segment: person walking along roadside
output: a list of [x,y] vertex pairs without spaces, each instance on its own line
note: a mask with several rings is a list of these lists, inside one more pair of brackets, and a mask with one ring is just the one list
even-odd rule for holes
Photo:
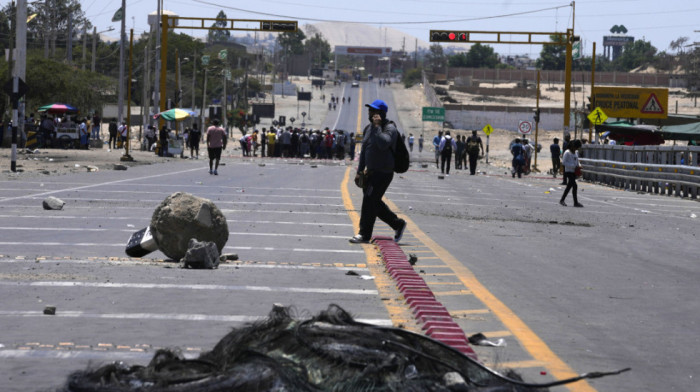
[[452,153],[456,148],[456,143],[454,139],[450,136],[450,131],[446,131],[444,136],[441,140],[438,148],[440,152],[442,160],[441,161],[441,170],[442,174],[449,176],[450,166]]
[[483,144],[481,138],[477,134],[477,130],[472,130],[472,135],[467,139],[466,144],[467,153],[469,156],[469,165],[470,175],[475,175],[476,173],[477,163],[479,155],[479,148],[481,151],[482,156],[485,155],[484,150]]
[[209,159],[209,174],[218,175],[218,168],[222,150],[226,148],[227,140],[227,135],[223,128],[219,127],[219,119],[214,119],[211,126],[207,129],[206,137]]
[[572,141],[568,144],[568,148],[564,153],[563,157],[564,177],[567,182],[567,186],[560,200],[560,204],[563,206],[567,206],[565,200],[570,190],[572,191],[574,203],[574,207],[583,207],[583,205],[578,202],[577,193],[576,172],[576,168],[580,166],[578,157],[576,152],[581,146],[581,141],[577,139]]
[[363,187],[363,196],[359,229],[359,234],[350,238],[349,243],[368,243],[372,237],[375,222],[378,217],[395,231],[394,242],[400,242],[407,223],[399,217],[381,200],[393,179],[393,171],[395,163],[394,150],[399,133],[394,123],[386,118],[388,107],[384,101],[376,100],[370,104],[364,105],[368,108],[370,124],[364,128],[362,146],[357,173],[354,182],[358,183],[362,173],[367,176],[366,182]]

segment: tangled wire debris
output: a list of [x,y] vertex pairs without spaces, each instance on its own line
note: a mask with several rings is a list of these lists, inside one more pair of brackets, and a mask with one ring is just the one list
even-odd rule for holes
[[297,320],[292,317],[290,308],[275,305],[266,320],[235,329],[221,339],[213,349],[196,359],[185,359],[179,352],[158,349],[148,366],[128,366],[120,361],[97,368],[73,372],[60,391],[67,392],[105,391],[116,392],[128,391],[151,392],[199,391],[206,392],[241,391],[298,391],[302,392],[335,391],[482,391],[497,392],[536,391],[542,388],[586,378],[601,377],[612,373],[595,373],[544,385],[526,384],[513,370],[501,375],[440,342],[402,329],[379,327],[354,321],[351,315],[337,305],[330,305],[328,309],[307,320]]

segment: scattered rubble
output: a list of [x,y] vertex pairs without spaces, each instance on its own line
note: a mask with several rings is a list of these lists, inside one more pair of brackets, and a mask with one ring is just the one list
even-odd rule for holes
[[266,319],[234,329],[220,340],[211,351],[202,353],[197,359],[185,359],[180,350],[158,349],[147,366],[129,365],[117,360],[98,368],[91,364],[84,370],[73,372],[59,391],[66,392],[89,391],[191,391],[206,392],[229,391],[368,391],[501,391],[522,392],[571,383],[585,378],[598,378],[622,373],[630,369],[625,369],[614,372],[596,372],[543,384],[531,384],[524,382],[516,372],[508,369],[496,372],[441,342],[400,328],[380,327],[355,321],[351,315],[337,305],[332,305],[314,317],[299,319],[293,317],[291,308],[276,304]]
[[44,209],[47,210],[62,210],[63,207],[66,203],[60,199],[57,198],[53,196],[49,196],[44,200],[42,204]]
[[182,268],[205,269],[214,269],[218,268],[220,257],[216,244],[213,242],[200,242],[193,238],[188,242],[188,249],[184,257],[180,261]]
[[238,254],[232,253],[227,253],[220,255],[219,259],[223,262],[226,261],[234,261],[239,260],[239,258]]
[[215,243],[220,254],[228,239],[229,232],[225,217],[221,211],[212,201],[183,192],[177,192],[167,197],[155,210],[152,217],[150,227],[159,249],[167,256],[175,261],[183,258],[189,248],[190,239]]

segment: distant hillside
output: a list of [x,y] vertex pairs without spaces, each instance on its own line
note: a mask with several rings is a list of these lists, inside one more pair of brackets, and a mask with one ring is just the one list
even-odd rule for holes
[[[321,22],[323,23],[308,24],[300,26],[308,38],[318,31],[329,42],[332,51],[334,46],[355,46],[390,47],[395,51],[401,50],[405,44],[404,50],[411,52],[415,50],[417,37],[410,35],[389,27],[380,28],[364,24],[357,23]],[[425,50],[429,49],[430,43],[418,38],[417,43],[419,50]]]

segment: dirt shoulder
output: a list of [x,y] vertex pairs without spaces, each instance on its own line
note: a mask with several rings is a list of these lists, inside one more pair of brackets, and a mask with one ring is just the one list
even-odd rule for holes
[[16,163],[17,172],[11,172],[11,149],[3,147],[0,151],[0,179],[4,180],[61,175],[72,173],[88,172],[88,166],[95,167],[99,170],[113,170],[115,164],[121,164],[127,167],[164,162],[181,158],[162,158],[151,152],[141,151],[131,151],[134,162],[124,162],[120,160],[123,154],[123,150],[94,149],[86,150],[38,149],[36,153],[29,153],[22,151],[18,151]]

